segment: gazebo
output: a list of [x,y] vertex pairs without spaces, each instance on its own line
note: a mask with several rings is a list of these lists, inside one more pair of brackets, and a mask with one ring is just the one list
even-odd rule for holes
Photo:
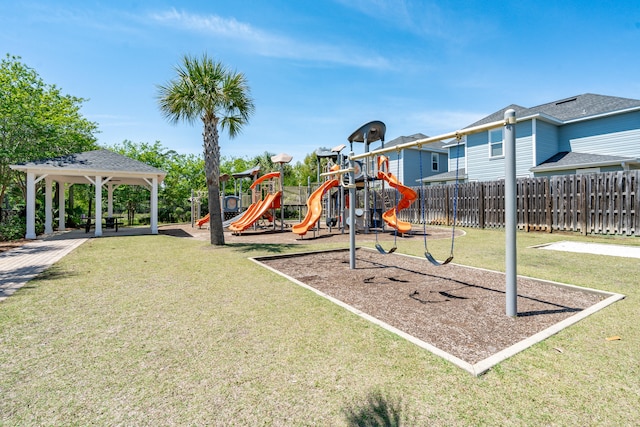
[[26,183],[27,188],[26,205],[26,239],[36,239],[35,224],[36,184],[44,179],[45,184],[45,235],[53,232],[52,184],[57,181],[60,186],[58,230],[65,230],[65,202],[64,191],[66,184],[92,184],[95,188],[95,237],[102,236],[102,188],[106,186],[108,198],[107,217],[113,216],[113,191],[120,185],[140,185],[150,189],[150,228],[152,234],[158,234],[158,186],[166,176],[166,172],[138,161],[108,150],[102,149],[14,165],[10,165],[11,169],[25,172],[27,176]]

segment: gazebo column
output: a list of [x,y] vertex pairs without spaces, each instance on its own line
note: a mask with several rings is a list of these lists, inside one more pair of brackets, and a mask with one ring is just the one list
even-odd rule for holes
[[113,216],[113,194],[114,188],[113,184],[109,183],[107,185],[108,200],[107,198],[108,203],[107,210],[107,215],[109,218]]
[[53,219],[52,212],[53,214],[52,203],[52,180],[50,177],[46,177],[45,180],[45,223],[44,234],[53,234],[53,226],[52,228]]
[[35,174],[32,172],[27,172],[26,188],[27,192],[26,197],[26,230],[25,239],[36,239],[35,222]]
[[59,231],[63,231],[66,229],[65,218],[66,214],[65,209],[65,195],[66,183],[59,180],[58,187],[58,199],[59,205],[58,210],[59,208],[58,229]]
[[98,237],[102,236],[102,177],[98,175],[95,178],[95,231],[94,236]]
[[152,234],[158,234],[158,180],[157,176],[152,178],[151,188],[150,205],[150,225]]

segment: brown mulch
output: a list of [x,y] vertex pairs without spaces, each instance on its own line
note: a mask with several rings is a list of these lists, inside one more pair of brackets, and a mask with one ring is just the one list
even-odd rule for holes
[[457,265],[434,266],[424,259],[394,254],[385,256],[373,250],[360,249],[356,252],[356,270],[349,269],[349,251],[330,251],[276,259],[260,260],[265,264],[386,323],[469,363],[474,364],[555,324],[603,300],[604,296],[535,280],[519,278],[517,282],[518,294],[518,318],[506,317],[505,274]]

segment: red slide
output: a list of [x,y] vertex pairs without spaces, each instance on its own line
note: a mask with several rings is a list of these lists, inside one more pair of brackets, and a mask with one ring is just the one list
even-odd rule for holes
[[331,188],[339,185],[339,181],[337,179],[333,179],[324,182],[318,189],[313,192],[307,201],[308,210],[306,215],[302,222],[293,226],[292,231],[298,235],[303,236],[307,233],[309,229],[313,227],[320,217],[322,212],[322,198],[325,192]]
[[393,228],[397,229],[401,233],[408,233],[411,229],[411,224],[407,222],[398,219],[396,213],[409,207],[417,198],[417,193],[412,189],[400,183],[397,178],[393,174],[385,172],[381,169],[381,164],[386,163],[388,169],[388,159],[384,156],[380,156],[378,159],[378,178],[383,179],[389,183],[389,185],[397,189],[402,196],[397,205],[382,214],[382,217],[386,224]]
[[277,193],[268,194],[264,199],[250,205],[245,214],[237,221],[229,225],[230,231],[239,232],[244,231],[252,225],[264,215],[270,209],[278,205],[281,196],[281,192],[275,192]]

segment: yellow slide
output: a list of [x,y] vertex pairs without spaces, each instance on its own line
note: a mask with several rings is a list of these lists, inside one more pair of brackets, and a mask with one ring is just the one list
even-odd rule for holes
[[308,230],[314,226],[320,217],[322,212],[322,198],[325,192],[334,187],[339,185],[339,181],[337,179],[333,179],[324,182],[318,189],[313,192],[307,201],[308,210],[306,215],[302,222],[293,226],[291,231],[303,237],[308,231]]

